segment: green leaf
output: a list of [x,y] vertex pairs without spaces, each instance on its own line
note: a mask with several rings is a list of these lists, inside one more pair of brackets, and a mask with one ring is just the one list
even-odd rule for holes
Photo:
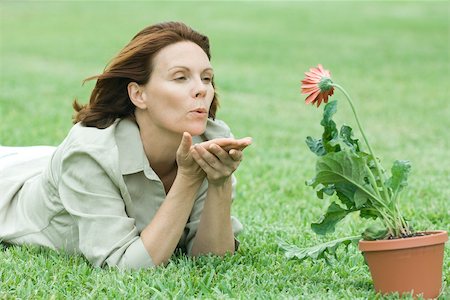
[[332,117],[337,111],[337,100],[334,100],[327,103],[324,108],[323,118],[320,124],[326,128],[334,129],[333,132],[336,128],[334,121],[333,122]]
[[375,240],[383,239],[388,233],[388,229],[380,222],[375,222],[368,226],[362,234],[363,239],[368,241]]
[[386,184],[392,189],[394,193],[398,192],[403,189],[403,187],[407,186],[407,181],[408,177],[411,167],[410,162],[405,160],[396,160],[393,165],[391,169],[391,173],[393,175],[387,180]]
[[334,184],[336,193],[341,202],[346,205],[347,209],[353,211],[362,207],[366,203],[368,199],[367,195],[356,186],[355,185],[343,182]]
[[[333,185],[329,185],[321,188],[316,192],[317,196],[319,199],[323,199],[324,194],[328,195],[329,196],[333,195],[335,191],[335,189]],[[314,181],[309,181],[312,182]]]
[[329,153],[324,156],[318,158],[316,169],[316,176],[313,180],[309,182],[311,186],[315,187],[319,185],[327,187],[332,185],[342,203],[346,206],[346,209],[333,202],[331,203],[326,212],[319,222],[313,223],[311,225],[312,230],[318,234],[325,234],[334,231],[336,224],[343,219],[350,213],[359,210],[364,209],[371,204],[370,199],[377,199],[374,191],[370,185],[366,183],[366,177],[365,160],[349,150],[333,153]]
[[368,197],[366,193],[361,189],[357,189],[354,195],[354,202],[357,209],[358,209],[362,208],[364,204],[368,201]]
[[316,233],[321,235],[325,235],[325,234],[330,232],[334,232],[336,224],[344,218],[350,211],[344,209],[336,203],[332,202],[329,206],[326,213],[319,222],[313,223],[311,225],[312,230]]
[[368,219],[376,219],[380,217],[380,216],[377,210],[374,210],[370,208],[364,208],[360,209],[360,217]]
[[312,152],[318,156],[322,156],[326,154],[326,152],[325,150],[321,139],[315,139],[309,136],[306,139],[306,143],[311,151]]
[[337,101],[336,100],[328,102],[325,106],[323,114],[323,118],[320,124],[324,127],[324,131],[322,135],[322,140],[323,146],[327,154],[328,153],[333,152],[337,152],[341,150],[340,147],[336,141],[338,138],[338,131],[336,127],[336,123],[332,120],[332,116],[336,113],[337,109]]
[[[327,186],[334,183],[336,190],[345,194],[348,198],[354,202],[354,199],[350,199],[351,195],[347,190],[354,189],[356,194],[357,188],[368,198],[376,198],[375,194],[371,186],[367,184],[365,178],[367,175],[364,167],[365,161],[357,155],[348,151],[342,151],[335,153],[329,153],[324,156],[318,158],[316,166],[316,177],[309,183],[314,187],[320,184]],[[350,187],[342,188],[344,183],[354,186]],[[355,203],[355,206],[361,205],[362,200],[358,199],[359,203]],[[359,193],[357,197],[362,197]]]
[[340,245],[344,245],[348,251],[348,245],[352,243],[357,243],[361,238],[361,236],[352,236],[350,237],[346,237],[327,242],[310,247],[301,248],[295,245],[289,244],[284,241],[280,240],[278,242],[279,247],[285,251],[285,256],[289,259],[296,258],[302,261],[308,258],[315,259],[323,259],[327,260],[327,255],[331,255],[336,256],[336,251]]
[[323,113],[323,118],[320,123],[324,128],[323,134],[321,139],[315,139],[309,136],[306,138],[306,143],[312,152],[319,156],[323,156],[327,153],[335,152],[339,152],[345,149],[349,149],[354,152],[360,151],[360,148],[358,140],[353,138],[352,128],[346,125],[342,126],[340,131],[337,130],[336,123],[332,119],[333,115],[337,112],[337,100],[333,100],[325,105]]
[[348,209],[352,209],[355,207],[355,203],[353,199],[357,188],[353,185],[341,182],[342,183],[337,183],[333,185],[335,187],[336,193],[337,196],[340,200],[347,208]]
[[358,140],[359,139],[352,139],[353,134],[351,126],[343,125],[340,130],[339,137],[340,135],[340,138],[346,146],[355,152],[359,152],[360,150],[360,146]]

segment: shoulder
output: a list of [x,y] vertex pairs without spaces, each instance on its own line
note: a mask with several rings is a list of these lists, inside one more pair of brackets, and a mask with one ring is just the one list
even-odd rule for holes
[[117,119],[112,125],[104,129],[100,129],[95,127],[88,127],[84,126],[80,123],[75,124],[71,129],[63,143],[67,147],[86,148],[109,148],[116,144],[115,137],[115,133],[117,125],[120,122]]
[[108,172],[123,172],[128,173],[132,171],[141,170],[143,167],[143,147],[140,138],[139,129],[136,123],[127,119],[117,119],[112,125],[104,129],[100,129],[93,127],[86,127],[78,123],[73,126],[66,138],[56,150],[54,162],[61,162],[67,166],[73,163],[78,167],[80,159],[93,165],[100,166]]
[[[64,140],[58,147],[51,162],[63,169],[69,169],[73,167],[90,169],[99,167],[106,170],[116,169],[118,165],[118,152],[117,141],[115,135],[117,125],[120,120],[118,119],[115,123],[105,129],[101,129],[93,127],[87,127],[78,123],[73,126]],[[88,166],[83,164],[90,164]]]
[[207,140],[210,140],[216,138],[226,138],[233,137],[230,127],[223,121],[218,119],[213,120],[208,118],[207,123],[206,129],[203,135],[205,136]]

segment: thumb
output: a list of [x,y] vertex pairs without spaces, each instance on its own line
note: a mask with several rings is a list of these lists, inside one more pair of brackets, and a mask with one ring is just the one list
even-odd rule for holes
[[187,132],[184,132],[179,147],[179,152],[180,150],[181,154],[185,154],[189,153],[189,151],[192,145],[192,139],[191,135]]

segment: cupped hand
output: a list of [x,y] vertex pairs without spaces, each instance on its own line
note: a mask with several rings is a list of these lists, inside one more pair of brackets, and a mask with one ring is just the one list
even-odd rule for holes
[[203,146],[206,150],[211,144],[215,144],[219,146],[224,150],[228,152],[232,149],[238,150],[242,151],[243,150],[248,146],[252,144],[252,138],[250,137],[247,137],[239,139],[231,138],[218,138],[200,143],[196,145]]
[[209,183],[213,185],[222,185],[233,173],[238,167],[243,157],[243,150],[252,143],[251,137],[238,140],[229,138],[231,139],[217,139],[201,143],[193,146],[191,150],[192,157],[206,174]]
[[176,158],[178,169],[179,174],[189,177],[193,179],[199,179],[203,180],[206,175],[205,173],[193,157],[192,154],[192,138],[190,134],[186,132],[184,132],[179,146],[176,154]]

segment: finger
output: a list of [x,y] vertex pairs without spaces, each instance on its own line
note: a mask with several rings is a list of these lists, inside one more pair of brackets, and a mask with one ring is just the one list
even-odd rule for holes
[[252,144],[252,140],[249,136],[248,138],[244,138],[237,140],[235,140],[235,142],[229,145],[223,147],[224,150],[228,152],[229,151],[232,149],[240,150],[241,151],[245,149],[247,147]]
[[210,166],[215,169],[218,168],[221,163],[218,157],[208,151],[202,147],[197,145],[195,145],[194,148],[202,159]]
[[184,132],[178,150],[179,150],[181,154],[186,155],[188,154],[190,149],[192,145],[192,139],[191,135],[187,132]]
[[211,175],[217,173],[215,169],[210,166],[202,157],[195,148],[193,150],[192,148],[191,154],[193,158],[195,161],[206,174]]
[[208,148],[208,150],[216,156],[221,162],[225,164],[229,164],[232,160],[228,152],[223,149],[219,146],[215,144],[211,144]]
[[252,138],[248,137],[240,139],[228,138],[219,138],[204,142],[199,144],[205,147],[205,149],[208,149],[209,145],[213,143],[218,145],[219,146],[227,152],[232,149],[242,150],[246,148],[248,146],[252,144]]
[[229,156],[235,161],[242,161],[243,154],[242,151],[237,150],[233,149],[229,151]]
[[198,144],[198,145],[202,146],[206,149],[208,149],[211,144],[215,144],[223,148],[227,148],[231,149],[231,148],[239,146],[239,144],[237,140],[230,138],[217,138],[219,139],[215,139]]
[[247,137],[239,139],[239,142],[243,145],[248,146],[252,144],[253,143],[253,139],[250,137]]

